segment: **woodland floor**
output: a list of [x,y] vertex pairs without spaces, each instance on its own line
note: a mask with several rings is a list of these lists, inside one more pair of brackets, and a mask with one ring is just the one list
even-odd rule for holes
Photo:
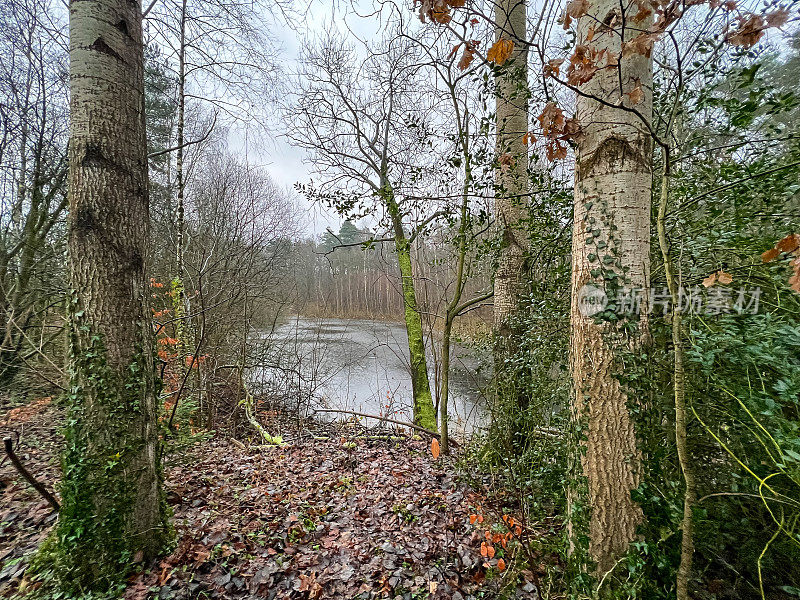
[[[290,431],[282,424],[283,446],[246,446],[216,435],[169,456],[166,472],[167,499],[174,512],[176,544],[172,553],[131,578],[125,598],[293,598],[384,598],[421,599],[538,598],[537,573],[515,570],[512,558],[513,538],[504,551],[498,540],[501,534],[511,535],[498,517],[493,525],[487,498],[457,481],[455,465],[443,456],[434,461],[426,440],[380,435],[359,428],[316,423]],[[12,597],[23,581],[28,559],[55,524],[56,516],[5,460],[0,467],[0,598]],[[38,479],[52,488],[58,483],[61,410],[45,399],[0,416],[0,432],[19,434],[18,455]],[[484,543],[493,543],[497,554],[489,559]]]

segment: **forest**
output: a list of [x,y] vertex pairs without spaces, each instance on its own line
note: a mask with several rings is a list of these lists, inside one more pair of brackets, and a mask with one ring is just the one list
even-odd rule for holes
[[800,597],[800,61],[800,2],[791,0],[0,0],[0,437],[0,598],[40,600],[180,599],[611,600],[789,600]]

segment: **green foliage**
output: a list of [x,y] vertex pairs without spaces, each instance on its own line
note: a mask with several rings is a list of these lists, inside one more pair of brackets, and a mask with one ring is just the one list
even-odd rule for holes
[[[83,322],[81,310],[75,310],[77,300],[70,301],[72,324],[70,338],[70,386],[66,395],[68,410],[65,434],[66,448],[62,458],[61,507],[58,524],[49,542],[43,546],[32,564],[32,574],[44,584],[36,591],[39,596],[49,598],[97,598],[118,596],[134,563],[145,558],[142,551],[152,553],[163,547],[172,536],[168,526],[169,510],[163,497],[157,507],[142,507],[135,504],[137,485],[150,483],[133,475],[141,469],[142,446],[147,442],[141,436],[143,398],[154,391],[147,389],[147,377],[143,377],[143,369],[147,368],[144,352],[140,352],[124,374],[119,374],[107,364],[107,352],[102,339]],[[143,537],[133,534],[137,511],[158,510],[163,530],[153,537],[150,531]],[[161,478],[160,464],[157,469],[157,477]],[[160,463],[160,451],[154,457]]]

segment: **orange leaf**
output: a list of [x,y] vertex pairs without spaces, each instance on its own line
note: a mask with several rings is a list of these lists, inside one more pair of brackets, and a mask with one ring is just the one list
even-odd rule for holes
[[510,57],[514,47],[514,41],[500,38],[489,50],[487,54],[487,60],[495,63],[498,65],[502,65]]
[[782,252],[791,252],[797,249],[800,241],[800,237],[796,234],[790,234],[781,240],[776,244],[775,248]]
[[716,272],[710,275],[702,281],[703,286],[707,288],[713,286],[716,282],[717,276]]
[[780,254],[780,250],[776,248],[771,248],[773,249],[768,250],[761,254],[762,262],[767,263],[773,260]]
[[497,567],[500,572],[504,571],[506,569],[506,565],[504,559],[500,558],[497,563]]
[[514,533],[516,537],[520,537],[522,533],[522,529],[520,526],[516,526],[514,530]]
[[487,551],[487,557],[491,559],[492,558],[494,557],[495,553],[495,548],[491,545],[487,545],[486,549]]
[[728,273],[723,271],[719,271],[718,276],[718,282],[723,285],[729,285],[733,280],[733,276]]
[[485,542],[482,542],[481,545],[481,556],[486,557],[488,556],[488,548]]
[[478,516],[474,514],[473,514],[469,516],[470,524],[472,524],[474,525],[477,520]]
[[434,459],[438,459],[440,455],[440,446],[438,440],[434,438],[431,443],[431,447],[430,447],[432,455]]

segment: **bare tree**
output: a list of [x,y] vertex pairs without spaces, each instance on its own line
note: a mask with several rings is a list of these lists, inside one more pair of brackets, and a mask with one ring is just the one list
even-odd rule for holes
[[66,153],[67,131],[66,40],[55,17],[51,3],[45,0],[26,0],[22,2],[3,1],[0,5],[0,51],[4,58],[0,67],[0,223],[0,371],[0,381],[8,384],[15,373],[57,335],[60,329],[53,315],[53,306],[60,306],[60,297],[63,291],[63,219],[66,208]]
[[[320,45],[306,49],[302,68],[297,78],[298,92],[295,105],[287,112],[290,140],[313,154],[317,171],[325,180],[322,189],[310,191],[319,198],[326,199],[342,214],[358,214],[370,205],[380,207],[389,226],[391,237],[385,240],[393,242],[401,278],[405,321],[410,353],[415,423],[430,429],[437,425],[430,387],[420,311],[413,272],[412,251],[413,233],[409,235],[407,222],[416,207],[402,188],[404,176],[410,179],[420,163],[411,160],[411,155],[420,160],[420,129],[424,129],[424,110],[415,91],[419,89],[412,45],[396,36],[384,49],[363,56],[329,35]],[[405,125],[412,122],[417,134]]]

